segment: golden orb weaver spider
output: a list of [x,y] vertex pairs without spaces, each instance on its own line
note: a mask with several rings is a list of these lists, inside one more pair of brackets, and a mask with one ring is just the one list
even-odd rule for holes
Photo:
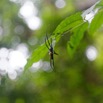
[[52,43],[52,37],[51,39],[51,43],[49,40],[47,35],[46,33],[45,44],[49,51],[50,59],[50,64],[51,68],[54,68],[54,54],[57,55],[58,55],[54,50]]

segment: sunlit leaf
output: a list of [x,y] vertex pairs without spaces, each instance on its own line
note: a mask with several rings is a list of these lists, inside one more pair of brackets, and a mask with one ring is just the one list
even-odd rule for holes
[[29,58],[25,67],[25,70],[29,68],[33,65],[33,63],[38,61],[44,57],[46,55],[47,51],[45,44],[44,44],[40,46],[32,53],[32,54]]
[[90,26],[89,30],[90,34],[94,34],[103,24],[103,10],[100,10],[95,16],[90,25]]
[[74,14],[70,16],[65,19],[58,25],[56,29],[53,33],[55,35],[53,35],[56,39],[57,42],[61,37],[61,33],[62,34],[72,29],[73,28],[77,27],[78,26],[83,23],[83,20],[81,16],[81,15],[80,11],[79,13]]
[[67,49],[70,57],[72,57],[75,52],[77,48],[80,43],[80,42],[84,35],[84,33],[86,30],[88,26],[88,23],[87,22],[83,24],[77,28],[73,31],[73,35],[71,36],[70,40],[67,45]]

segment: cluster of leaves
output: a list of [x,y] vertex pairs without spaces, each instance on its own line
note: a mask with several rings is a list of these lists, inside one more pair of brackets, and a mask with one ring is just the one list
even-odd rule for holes
[[[63,34],[63,33],[68,32],[68,31],[72,33],[72,37],[71,35],[70,40],[68,40],[67,47],[68,55],[69,53],[70,57],[73,57],[73,55],[75,52],[83,37],[85,33],[85,31],[88,31],[90,35],[92,35],[100,28],[103,23],[103,8],[102,10],[103,5],[103,1],[102,0],[100,1],[94,5],[93,9],[92,7],[92,11],[91,10],[90,8],[89,13],[95,10],[97,8],[99,9],[97,13],[95,14],[93,19],[91,23],[87,23],[89,22],[84,20],[85,16],[84,18],[80,15],[82,15],[82,12],[79,12],[72,15],[68,17],[62,21],[60,23],[57,27],[53,33],[50,38],[55,38],[56,42],[57,43],[61,38]],[[48,51],[45,45],[45,43],[44,43],[41,45],[35,50],[34,51],[28,60],[28,61],[25,67],[25,70],[31,67],[33,63],[38,61],[44,57]]]

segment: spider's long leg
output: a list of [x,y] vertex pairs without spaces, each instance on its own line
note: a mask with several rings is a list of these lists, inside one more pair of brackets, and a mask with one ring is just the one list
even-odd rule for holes
[[54,67],[54,59],[51,59],[50,57],[50,65],[53,70]]
[[54,54],[57,55],[59,54],[54,51]]
[[47,38],[45,38],[45,44],[48,49],[50,49],[47,43]]
[[50,47],[50,44],[47,34],[46,35],[46,39]]
[[54,56],[53,51],[50,56],[50,64],[53,69],[54,67]]
[[52,59],[50,57],[50,65],[52,69]]
[[54,57],[52,60],[53,63],[52,64],[54,69]]

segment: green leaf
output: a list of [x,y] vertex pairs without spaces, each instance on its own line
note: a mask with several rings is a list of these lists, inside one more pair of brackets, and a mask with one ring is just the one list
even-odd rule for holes
[[90,26],[89,30],[90,34],[94,34],[103,24],[103,10],[100,10],[95,16],[90,25]]
[[99,0],[101,1],[97,4],[97,7],[103,7],[103,0]]
[[39,46],[32,54],[27,61],[27,64],[25,66],[25,70],[29,68],[33,65],[33,63],[38,61],[43,58],[46,54],[48,50],[47,51],[46,47],[44,43],[43,45]]
[[70,57],[72,58],[74,53],[75,53],[75,52],[77,48],[80,43],[80,42],[84,35],[84,33],[88,27],[88,22],[86,22],[80,26],[73,31],[73,35],[71,36],[70,40],[67,44],[67,49]]
[[68,31],[73,28],[74,28],[79,25],[83,23],[83,18],[82,20],[81,13],[79,12],[77,13],[76,13],[68,17],[61,22],[57,27],[53,33],[54,35],[52,36],[56,38],[56,42],[57,41],[61,38],[61,34],[63,34],[63,33]]
[[[58,43],[58,40],[62,37],[61,33],[62,34],[67,31],[71,29],[72,28],[74,28],[79,25],[83,22],[80,11],[79,13],[74,14],[68,17],[59,24],[56,29],[53,33],[53,36],[52,34],[51,38],[55,38],[55,39]],[[47,51],[45,44],[43,44],[43,45],[38,47],[32,54],[28,60],[26,65],[25,66],[25,70],[31,67],[33,64],[34,63],[38,61],[44,57],[46,55]]]

